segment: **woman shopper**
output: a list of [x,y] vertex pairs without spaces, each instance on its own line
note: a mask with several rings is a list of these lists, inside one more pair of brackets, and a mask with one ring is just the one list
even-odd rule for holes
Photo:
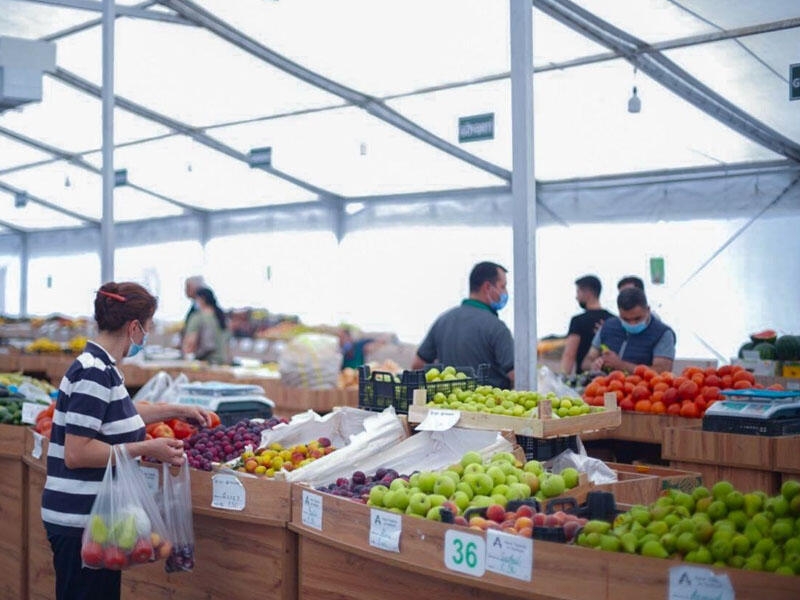
[[178,467],[184,460],[182,441],[170,438],[145,439],[145,424],[171,418],[179,418],[198,424],[210,424],[208,414],[199,407],[169,404],[134,405],[124,385],[124,380],[117,366],[124,356],[133,356],[144,347],[158,301],[140,285],[130,282],[116,283],[110,282],[101,286],[94,299],[94,315],[99,331],[68,369],[60,384],[47,456],[47,476],[42,496],[42,517],[52,550],[56,576],[55,587],[57,600],[119,599],[121,590],[121,571],[83,568],[81,560],[82,534],[105,472],[112,445],[122,444],[131,457],[146,456]]
[[183,356],[207,361],[213,364],[229,364],[228,351],[228,335],[226,317],[222,309],[218,306],[216,298],[212,290],[206,287],[197,289],[195,297],[197,309],[189,318],[182,346]]

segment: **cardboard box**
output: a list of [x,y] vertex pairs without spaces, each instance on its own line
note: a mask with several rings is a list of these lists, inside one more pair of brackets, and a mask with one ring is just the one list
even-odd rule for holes
[[782,376],[788,378],[800,378],[800,361],[784,361],[782,364]]
[[731,364],[741,366],[755,375],[770,376],[780,375],[781,371],[781,362],[773,360],[749,359],[743,359],[733,358],[731,360]]

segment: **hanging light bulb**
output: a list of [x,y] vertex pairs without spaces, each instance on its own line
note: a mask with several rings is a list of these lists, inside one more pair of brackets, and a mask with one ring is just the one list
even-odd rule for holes
[[193,170],[192,164],[190,163],[191,162],[187,163],[187,172],[192,172]]
[[365,156],[367,153],[367,145],[365,142],[361,142],[360,147],[360,154],[361,156]]
[[628,113],[639,113],[641,109],[641,101],[637,94],[637,87],[633,86],[632,94],[628,101]]
[[67,176],[69,175],[65,176],[64,187],[67,188],[71,187],[71,182],[69,176]]

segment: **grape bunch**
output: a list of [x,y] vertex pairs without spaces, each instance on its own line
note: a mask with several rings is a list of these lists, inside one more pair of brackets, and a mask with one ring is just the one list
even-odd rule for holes
[[255,448],[260,445],[262,431],[273,428],[280,423],[287,423],[286,419],[272,418],[263,421],[251,420],[242,420],[231,426],[219,425],[212,429],[202,429],[188,438],[184,439],[184,449],[190,467],[202,470],[211,471],[213,462],[224,462],[240,457],[246,445],[250,445]]
[[341,497],[351,498],[356,501],[366,503],[370,491],[374,486],[379,485],[389,486],[395,479],[400,478],[408,480],[409,476],[400,474],[394,469],[379,468],[374,475],[370,476],[361,471],[355,471],[350,478],[343,477],[339,478],[334,482],[325,486],[318,487],[317,490]]

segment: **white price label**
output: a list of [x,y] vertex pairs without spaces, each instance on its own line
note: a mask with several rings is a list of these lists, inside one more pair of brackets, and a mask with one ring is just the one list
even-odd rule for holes
[[33,432],[34,442],[31,454],[33,458],[38,460],[42,455],[42,451],[44,436],[37,432]]
[[486,570],[525,581],[531,581],[533,562],[533,539],[501,532],[489,529],[486,533]]
[[31,424],[36,424],[36,418],[41,411],[45,410],[47,406],[39,403],[31,402],[23,402],[20,419],[22,423]]
[[459,410],[441,409],[430,409],[425,418],[416,428],[417,431],[441,431],[448,430],[457,424],[460,418],[461,414]]
[[480,536],[463,532],[455,529],[448,529],[445,535],[444,558],[445,565],[448,569],[477,577],[483,576],[486,570],[485,562],[486,554],[486,544],[484,538]]
[[142,474],[148,489],[154,496],[159,492],[159,473],[156,468],[139,465]]
[[671,567],[669,573],[669,579],[668,600],[735,600],[735,594],[729,578],[726,574],[716,575],[709,569],[699,567],[681,566]]
[[398,514],[376,509],[371,509],[369,542],[371,546],[385,550],[399,552],[399,543],[402,530],[402,517]]
[[211,506],[215,508],[240,511],[244,509],[246,505],[246,500],[245,489],[238,477],[228,474],[215,474],[212,478],[212,499]]
[[323,497],[317,494],[314,494],[304,490],[302,496],[302,504],[301,519],[303,524],[321,531],[322,529]]

